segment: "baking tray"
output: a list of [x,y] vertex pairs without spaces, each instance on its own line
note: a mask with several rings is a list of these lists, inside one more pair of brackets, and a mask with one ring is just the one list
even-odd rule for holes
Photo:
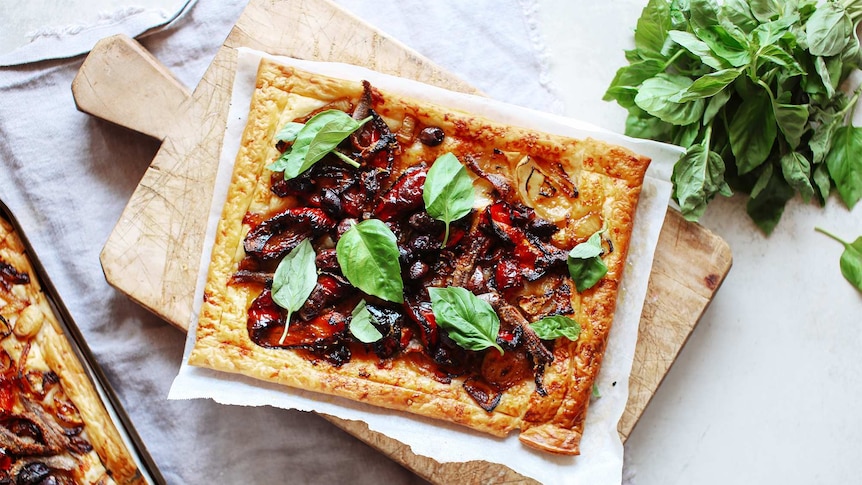
[[4,202],[0,199],[0,217],[9,222],[24,246],[28,258],[43,292],[53,310],[63,332],[70,343],[87,376],[93,385],[109,415],[146,482],[150,484],[161,485],[166,483],[140,437],[134,428],[130,419],[123,409],[121,404],[104,373],[96,361],[83,336],[40,262],[22,227]]

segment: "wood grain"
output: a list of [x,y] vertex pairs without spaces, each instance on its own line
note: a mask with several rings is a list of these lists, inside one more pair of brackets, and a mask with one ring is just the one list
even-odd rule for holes
[[[178,328],[186,329],[191,315],[194,284],[201,258],[206,216],[210,204],[236,62],[236,48],[242,46],[299,58],[352,63],[458,91],[477,93],[473,87],[325,0],[251,0],[191,97],[162,66],[135,42],[122,36],[102,40],[90,54],[73,84],[73,93],[80,110],[165,140],[139,185],[100,254],[107,282]],[[686,221],[674,210],[669,210],[661,233],[641,323],[630,385],[630,396],[618,431],[626,439],[731,266],[731,256],[727,243],[700,226]],[[364,424],[327,418],[433,483],[474,483],[504,483],[525,481],[523,477],[503,466],[481,462],[439,464],[433,460],[412,454],[407,446],[367,429]],[[139,111],[155,109],[164,114],[155,128],[139,115]],[[122,89],[132,82],[150,87],[144,94]],[[106,109],[115,106],[121,96],[123,109]]]

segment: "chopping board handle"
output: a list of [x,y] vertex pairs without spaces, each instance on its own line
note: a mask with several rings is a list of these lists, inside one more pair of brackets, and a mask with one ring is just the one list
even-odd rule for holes
[[78,110],[161,140],[166,137],[183,104],[192,97],[190,91],[173,76],[171,72],[137,41],[125,35],[121,34],[99,40],[86,58],[72,83],[72,92]]

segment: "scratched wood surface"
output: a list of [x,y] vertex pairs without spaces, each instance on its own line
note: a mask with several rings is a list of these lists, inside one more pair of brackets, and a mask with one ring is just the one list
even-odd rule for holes
[[[73,84],[73,94],[80,110],[163,140],[162,145],[102,250],[101,261],[108,282],[137,302],[181,329],[186,329],[191,313],[194,285],[202,251],[206,214],[209,208],[236,63],[236,48],[242,46],[298,58],[347,62],[463,92],[477,92],[473,88],[403,45],[325,0],[251,0],[196,89],[190,94],[162,65],[133,40],[119,36],[102,40],[88,56]],[[732,256],[726,243],[702,227],[684,220],[677,212],[669,208],[660,238],[641,320],[627,407],[618,427],[622,438],[626,439],[729,270]],[[413,454],[408,447],[381,434],[369,431],[365,424],[327,418],[334,423],[433,483],[463,483],[466,476],[474,483],[520,482],[525,479],[505,466],[480,462],[444,464]],[[135,85],[150,88],[136,92],[128,88]]]

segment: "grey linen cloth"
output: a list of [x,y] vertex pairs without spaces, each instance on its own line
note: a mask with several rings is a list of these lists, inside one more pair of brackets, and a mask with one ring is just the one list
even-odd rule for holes
[[[185,335],[106,284],[98,255],[132,193],[159,147],[156,141],[76,111],[70,85],[84,58],[80,56],[68,60],[48,61],[0,69],[0,197],[20,221],[35,250],[168,484],[246,483],[422,483],[413,473],[314,414],[275,409],[223,406],[210,401],[168,401],[166,397],[181,360]],[[492,97],[538,109],[555,110],[557,99],[543,80],[542,56],[529,13],[533,4],[514,1],[432,3],[420,8],[413,2],[349,0],[341,2],[349,10],[467,80]],[[168,29],[141,40],[188,87],[195,87],[244,7],[245,1],[199,0]]]

